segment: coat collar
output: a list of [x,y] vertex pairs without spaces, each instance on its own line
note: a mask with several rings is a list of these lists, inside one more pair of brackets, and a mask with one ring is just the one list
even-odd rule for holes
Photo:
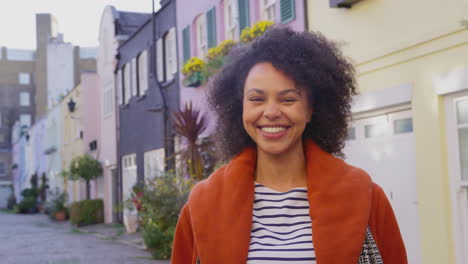
[[[313,242],[318,263],[357,263],[362,247],[370,213],[372,185],[369,176],[363,171],[348,164],[324,151],[310,139],[304,142],[306,155],[308,182],[308,197],[310,205],[310,214],[312,221]],[[193,189],[189,202],[189,207],[196,246],[202,263],[210,264],[215,263],[237,264],[246,262],[249,247],[254,195],[254,172],[256,165],[256,150],[252,148],[246,148],[227,165],[210,176],[208,180],[200,183]]]

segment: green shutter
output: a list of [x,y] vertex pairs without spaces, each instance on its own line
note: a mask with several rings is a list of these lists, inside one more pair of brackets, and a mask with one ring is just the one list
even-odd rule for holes
[[240,32],[247,27],[251,26],[250,25],[249,5],[249,0],[238,0],[239,21],[239,28]]
[[184,63],[188,61],[189,60],[191,55],[190,48],[190,27],[188,26],[184,28],[182,33],[183,41],[183,61]]
[[281,16],[281,23],[285,24],[295,19],[295,0],[280,0]]
[[208,44],[208,48],[212,48],[212,47],[216,46],[216,18],[215,7],[214,7],[208,11],[207,16],[207,34]]

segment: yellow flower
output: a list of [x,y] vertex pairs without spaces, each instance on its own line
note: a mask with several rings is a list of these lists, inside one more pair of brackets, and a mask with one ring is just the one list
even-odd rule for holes
[[206,57],[207,59],[211,59],[215,58],[219,56],[224,56],[229,53],[230,49],[236,44],[236,42],[232,40],[226,40],[222,42],[218,45],[219,46],[214,47],[209,50],[207,55]]
[[252,41],[253,40],[257,37],[261,35],[266,31],[268,27],[269,27],[275,24],[274,23],[270,21],[259,21],[250,28],[248,27],[243,30],[240,38],[243,43],[247,43]]
[[191,57],[183,67],[182,72],[185,75],[192,74],[190,73],[202,71],[203,68],[205,63],[204,62],[204,61],[197,57]]

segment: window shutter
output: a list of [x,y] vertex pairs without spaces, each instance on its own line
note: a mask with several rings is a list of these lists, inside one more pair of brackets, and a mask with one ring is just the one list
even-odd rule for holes
[[131,65],[132,64],[128,63],[124,66],[124,97],[125,97],[124,101],[126,104],[128,103],[131,96],[131,69],[130,71]]
[[281,16],[281,23],[285,24],[295,19],[295,1],[293,0],[280,0]]
[[137,71],[136,58],[133,58],[131,61],[131,83],[132,81],[131,90],[131,95],[132,97],[137,95],[137,88],[138,90],[137,83]]
[[212,47],[216,46],[216,16],[215,7],[214,7],[208,11],[207,16],[207,24],[208,44],[208,48],[212,48]]
[[171,28],[169,33],[170,35],[170,50],[172,61],[171,67],[170,70],[173,78],[174,75],[177,71],[177,50],[176,34],[176,30],[173,26],[173,28]]
[[183,62],[185,63],[189,60],[191,55],[190,48],[190,26],[188,26],[183,29],[182,38],[183,36]]
[[156,51],[157,69],[157,77],[160,82],[164,81],[164,78],[163,73],[164,75],[163,66],[163,53],[162,40],[160,39],[158,39],[156,45]]
[[249,0],[238,0],[239,20],[239,32],[242,32],[243,29],[249,26],[250,26],[249,6]]
[[140,95],[144,94],[148,87],[148,73],[147,54],[147,50],[145,50],[139,55],[138,60],[138,75],[139,81]]

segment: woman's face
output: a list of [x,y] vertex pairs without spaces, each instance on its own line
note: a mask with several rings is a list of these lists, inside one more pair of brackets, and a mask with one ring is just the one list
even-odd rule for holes
[[312,110],[308,103],[306,91],[302,89],[298,89],[293,80],[283,73],[274,68],[271,63],[258,63],[249,72],[245,82],[243,104],[243,124],[246,131],[256,144],[259,150],[269,154],[276,155],[284,153],[302,143],[302,135],[307,122],[311,121]]

